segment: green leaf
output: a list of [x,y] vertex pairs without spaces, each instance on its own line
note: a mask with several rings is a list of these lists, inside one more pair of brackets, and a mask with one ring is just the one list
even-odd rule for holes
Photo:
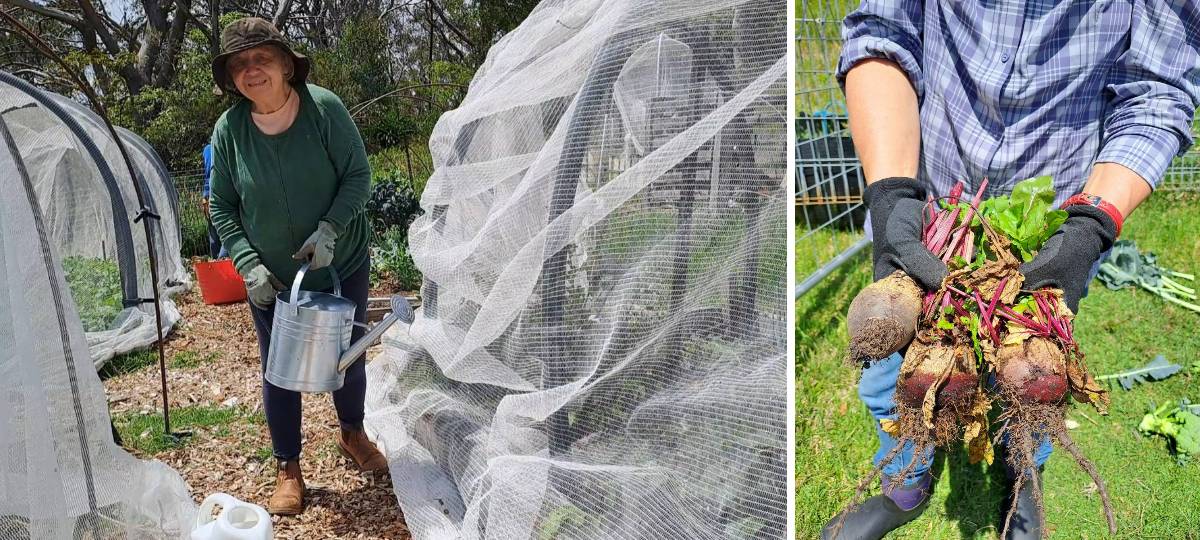
[[1010,197],[1014,204],[1027,211],[1033,210],[1040,206],[1049,208],[1053,203],[1055,195],[1051,176],[1045,175],[1024,180],[1015,186]]
[[542,540],[556,540],[567,529],[573,526],[581,525],[587,523],[588,517],[584,512],[574,505],[568,504],[569,505],[558,507],[551,511],[543,522],[541,526],[539,537]]
[[1160,381],[1173,375],[1184,369],[1181,365],[1170,362],[1162,355],[1158,355],[1146,366],[1113,374],[1096,377],[1096,380],[1116,380],[1123,389],[1127,391],[1132,389],[1134,385],[1145,383],[1149,381]]
[[1155,264],[1156,258],[1153,253],[1143,253],[1138,250],[1135,242],[1123,239],[1115,243],[1107,259],[1101,265],[1097,276],[1109,289],[1117,290],[1130,286],[1138,285],[1152,289],[1159,287],[1163,274],[1167,272]]
[[1055,233],[1066,217],[1066,212],[1059,210],[1051,210],[1055,195],[1051,176],[1041,176],[1019,182],[1008,197],[994,197],[981,204],[981,212],[991,225],[1011,240],[1014,251],[1024,261],[1029,262],[1049,237]]
[[940,318],[937,322],[937,328],[941,329],[950,330],[954,328],[953,324],[944,318]]
[[1144,416],[1138,427],[1139,431],[1149,435],[1159,435],[1168,439],[1169,447],[1177,454],[1184,457],[1189,456],[1200,455],[1200,417],[1193,413],[1185,400],[1182,404],[1164,404]]

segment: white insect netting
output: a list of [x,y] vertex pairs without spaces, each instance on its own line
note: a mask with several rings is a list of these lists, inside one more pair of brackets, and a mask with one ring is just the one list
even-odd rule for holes
[[[8,127],[19,155],[31,179],[52,242],[62,255],[69,286],[77,303],[93,364],[97,370],[113,356],[152,345],[158,339],[153,303],[138,302],[153,297],[149,250],[142,222],[135,221],[141,208],[132,178],[115,141],[98,116],[75,101],[33,87],[8,74],[0,72],[0,118]],[[177,198],[170,176],[151,147],[132,132],[120,130],[149,210],[162,218],[151,222],[165,333],[181,318],[170,296],[189,287],[191,280],[180,255],[181,236],[177,218]]]
[[[0,217],[0,540],[90,538],[185,538],[196,510],[183,479],[173,470],[158,461],[141,462],[113,443],[105,393],[91,358],[79,315],[67,282],[53,232],[58,225],[40,208],[44,194],[38,189],[17,136],[21,129],[9,125],[6,113],[0,123]],[[92,209],[93,220],[107,208]]]
[[395,492],[414,538],[563,539],[671,539],[784,538],[786,525],[786,125],[786,5],[783,1],[645,0],[552,0],[540,4],[523,24],[492,48],[460,108],[442,116],[430,141],[436,169],[421,198],[425,214],[410,227],[410,252],[426,279],[415,323],[386,333],[383,350],[368,366],[368,427],[389,456]]

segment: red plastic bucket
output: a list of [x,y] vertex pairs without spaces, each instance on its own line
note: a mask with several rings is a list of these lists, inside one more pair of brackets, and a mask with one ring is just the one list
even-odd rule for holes
[[207,304],[221,304],[244,301],[248,296],[243,280],[230,259],[226,258],[208,262],[198,261],[194,262],[194,268],[203,301]]

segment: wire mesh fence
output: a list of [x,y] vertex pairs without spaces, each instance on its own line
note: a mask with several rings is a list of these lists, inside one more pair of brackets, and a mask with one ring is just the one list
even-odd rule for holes
[[[844,16],[857,6],[857,2],[846,0],[817,0],[796,3],[796,85],[794,96],[797,111],[794,126],[796,133],[795,181],[796,231],[795,251],[797,283],[793,291],[795,297],[801,296],[827,275],[868,245],[863,226],[867,214],[861,198],[865,183],[850,136],[843,94],[834,76],[841,45],[841,26]],[[1160,185],[1159,191],[1200,191],[1200,144],[1196,144],[1183,156],[1176,158]],[[1193,132],[1200,140],[1200,121],[1193,123]]]
[[797,3],[796,40],[796,153],[795,174],[796,236],[795,255],[798,284],[793,294],[800,296],[835,266],[829,262],[844,260],[865,246],[862,227],[866,213],[861,201],[864,180],[849,134],[843,95],[833,75],[841,45],[841,21],[856,3],[846,0],[821,0]]
[[204,177],[202,168],[191,170],[171,172],[179,198],[179,222],[182,240],[181,247],[183,259],[199,256],[209,256],[208,225],[208,219],[203,207],[203,191]]

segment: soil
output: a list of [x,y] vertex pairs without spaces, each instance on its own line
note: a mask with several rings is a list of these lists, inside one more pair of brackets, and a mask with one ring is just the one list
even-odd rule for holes
[[[203,304],[196,289],[175,298],[184,319],[165,342],[171,410],[187,406],[238,407],[247,412],[231,425],[193,430],[182,446],[151,455],[134,455],[161,460],[179,472],[187,482],[197,503],[212,492],[223,492],[265,507],[275,483],[275,463],[270,454],[270,439],[262,414],[260,361],[254,329],[246,302],[215,306]],[[275,538],[306,538],[405,539],[410,537],[387,475],[376,479],[360,473],[336,451],[337,421],[329,394],[308,394],[303,399],[303,451],[301,465],[307,487],[306,510],[297,517],[274,517]],[[158,364],[104,381],[112,415],[161,412],[162,400]],[[186,350],[206,360],[196,367],[171,367],[173,357]],[[382,287],[371,290],[371,297],[385,296],[390,292]],[[379,345],[368,351],[368,362],[377,353]]]

